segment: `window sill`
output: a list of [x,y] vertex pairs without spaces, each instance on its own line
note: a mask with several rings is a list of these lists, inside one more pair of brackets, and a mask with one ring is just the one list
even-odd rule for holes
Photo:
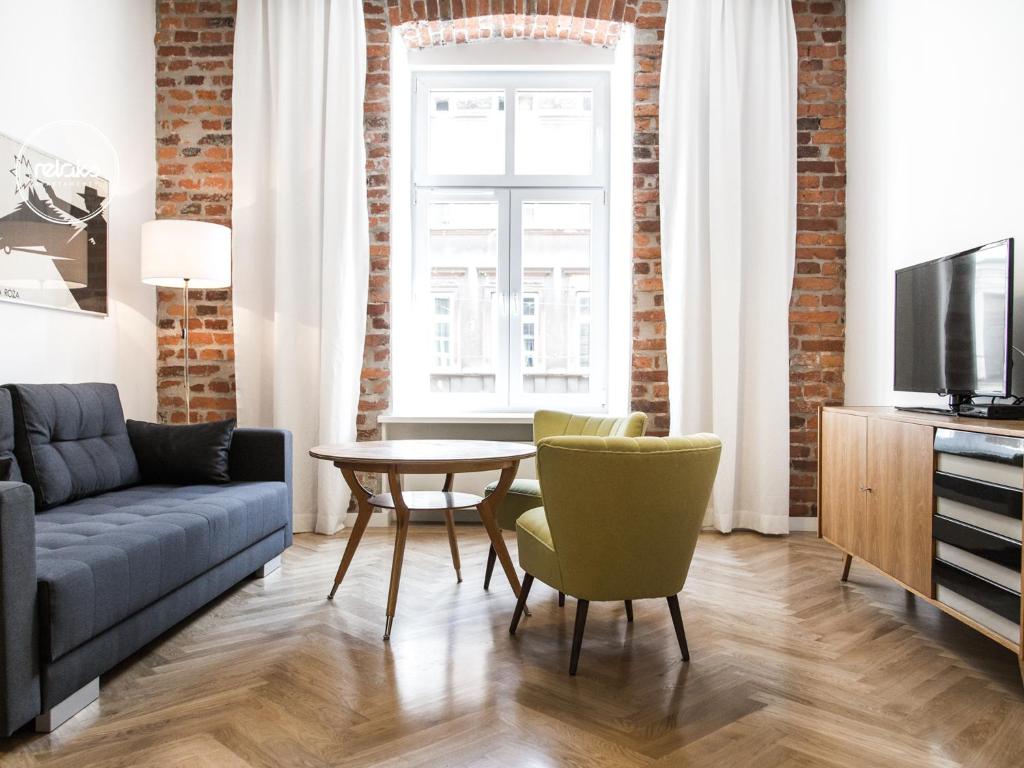
[[378,417],[378,422],[384,424],[533,424],[533,413],[493,413],[481,412],[479,413],[443,414],[415,415],[404,415],[384,414]]

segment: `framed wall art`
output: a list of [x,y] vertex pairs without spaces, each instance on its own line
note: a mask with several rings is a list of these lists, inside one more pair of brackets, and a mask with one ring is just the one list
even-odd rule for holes
[[0,133],[0,300],[24,304],[106,315],[107,309],[107,207],[110,182],[86,168],[35,149]]

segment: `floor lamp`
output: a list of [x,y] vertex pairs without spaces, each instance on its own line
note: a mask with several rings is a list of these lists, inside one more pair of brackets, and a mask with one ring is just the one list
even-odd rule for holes
[[182,323],[182,336],[184,343],[184,375],[186,424],[191,422],[189,369],[190,355],[189,322],[190,316],[188,289],[207,289],[228,287],[231,283],[231,230],[225,226],[192,220],[162,219],[142,224],[141,247],[141,278],[144,283],[156,286],[181,289],[184,308],[184,317]]

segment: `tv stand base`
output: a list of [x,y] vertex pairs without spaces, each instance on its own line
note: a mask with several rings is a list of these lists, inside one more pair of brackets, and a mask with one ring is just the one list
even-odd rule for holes
[[896,406],[896,410],[906,412],[913,412],[935,415],[957,416],[957,412],[950,408],[932,407]]

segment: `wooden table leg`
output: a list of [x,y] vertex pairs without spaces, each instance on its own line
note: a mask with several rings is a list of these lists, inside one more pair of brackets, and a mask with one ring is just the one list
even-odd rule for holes
[[[460,557],[454,524],[453,510],[447,508],[444,512],[445,521],[453,563],[456,573],[458,583],[462,582]],[[444,484],[442,491],[447,493],[452,491],[454,474],[447,473]]]
[[498,484],[494,491],[481,502],[477,508],[497,557],[503,568],[515,595],[519,596],[521,587],[519,579],[506,547],[496,520],[496,510],[503,500],[517,473],[519,462],[517,461],[502,470]]
[[386,626],[383,638],[389,640],[396,608],[406,541],[410,520],[410,510],[406,505],[402,494],[401,479],[397,472],[391,470],[388,474],[389,487],[394,501],[397,521],[396,534],[386,614]]
[[333,599],[347,571],[372,514],[373,508],[367,503],[372,494],[357,480],[354,470],[342,468],[341,472],[356,501],[358,510],[357,519],[349,536],[344,554],[335,577],[334,584],[327,599]]

